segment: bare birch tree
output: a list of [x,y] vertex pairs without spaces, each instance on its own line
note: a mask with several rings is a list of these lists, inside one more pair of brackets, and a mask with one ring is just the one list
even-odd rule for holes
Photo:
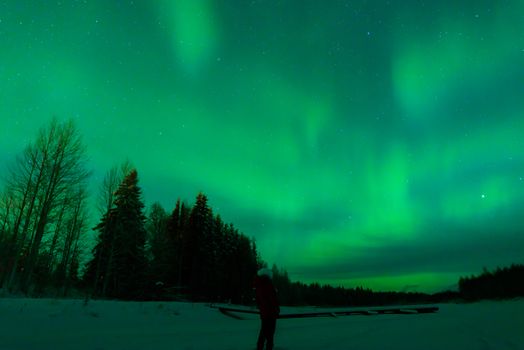
[[[62,220],[64,205],[72,188],[84,186],[89,173],[86,169],[85,148],[75,126],[72,121],[60,122],[55,119],[47,126],[41,129],[35,142],[28,146],[12,168],[6,187],[13,195],[14,206],[12,227],[9,237],[11,250],[10,255],[13,261],[8,268],[9,277],[8,282],[10,289],[19,290],[28,293],[33,283],[33,275],[42,246],[42,242],[50,226],[54,225],[56,232],[57,219]],[[23,263],[23,269],[18,267]]]
[[115,193],[126,175],[133,169],[133,167],[130,161],[126,160],[119,166],[113,166],[106,174],[100,186],[97,199],[97,209],[101,217],[112,208],[114,204]]

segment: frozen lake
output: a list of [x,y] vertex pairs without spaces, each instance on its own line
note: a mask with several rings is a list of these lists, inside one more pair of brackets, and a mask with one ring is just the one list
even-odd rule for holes
[[[51,349],[99,350],[140,349],[238,349],[246,350],[254,349],[258,332],[259,322],[255,315],[242,320],[233,319],[203,304],[168,302],[132,302],[90,301],[86,307],[82,300],[18,299],[0,298],[0,350]],[[275,350],[306,349],[425,349],[524,349],[524,300],[517,301],[485,302],[469,304],[439,304],[440,310],[433,314],[358,316],[278,320],[275,341]],[[283,312],[307,312],[312,310],[305,308],[283,308]]]

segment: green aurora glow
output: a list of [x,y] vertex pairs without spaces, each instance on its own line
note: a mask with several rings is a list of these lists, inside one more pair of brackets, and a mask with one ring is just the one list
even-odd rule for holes
[[382,289],[434,291],[452,286],[460,276],[524,260],[524,0],[424,1],[327,1],[305,0],[274,1],[140,0],[58,1],[0,0],[0,174],[5,174],[6,165],[51,117],[74,118],[86,142],[94,171],[93,192],[108,168],[128,158],[137,166],[147,204],[158,201],[170,211],[178,197],[192,201],[199,190],[206,193],[214,210],[249,236],[255,237],[264,260],[287,268],[292,279]]

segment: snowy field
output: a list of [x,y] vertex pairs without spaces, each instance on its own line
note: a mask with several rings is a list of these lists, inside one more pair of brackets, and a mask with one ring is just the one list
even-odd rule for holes
[[[72,349],[76,350],[193,349],[233,349],[254,350],[259,325],[259,320],[252,316],[242,320],[230,318],[203,304],[164,302],[135,303],[129,302],[91,301],[85,307],[82,300],[14,299],[0,299],[0,350],[49,349],[55,350]],[[421,349],[425,350],[436,349],[524,349],[524,300],[517,301],[487,302],[468,304],[441,304],[438,312],[434,314],[402,315],[352,316],[332,318],[291,319],[278,321],[275,342],[275,350],[306,349]],[[283,312],[306,312],[312,309],[289,309],[283,308]]]

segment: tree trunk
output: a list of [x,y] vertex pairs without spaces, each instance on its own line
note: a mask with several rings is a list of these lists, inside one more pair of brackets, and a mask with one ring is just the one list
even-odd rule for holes
[[36,264],[41,243],[48,220],[49,215],[54,204],[53,202],[55,198],[55,190],[58,184],[59,175],[62,169],[67,143],[64,139],[65,135],[61,135],[53,158],[53,164],[51,168],[51,173],[47,188],[44,197],[41,211],[38,218],[38,222],[33,242],[32,242],[27,264],[25,267],[22,279],[22,291],[26,293],[32,280],[32,275]]
[[52,269],[52,263],[54,259],[55,250],[58,243],[58,239],[62,228],[62,223],[64,215],[66,210],[67,204],[67,198],[66,198],[60,211],[55,228],[55,233],[54,233],[49,253],[51,258],[49,267],[47,268]]
[[[29,202],[29,208],[25,216],[24,225],[22,230],[21,239],[18,240],[18,232],[20,221],[15,228],[15,233],[12,238],[14,253],[14,261],[9,274],[8,287],[11,290],[17,289],[14,283],[18,273],[18,268],[20,256],[21,256],[20,251],[24,246],[33,211],[42,182],[43,182],[45,170],[49,153],[49,149],[55,130],[54,124],[52,125],[49,137],[46,141],[41,132],[41,134],[36,146],[32,151],[30,146],[27,150],[30,158],[32,166],[29,177],[27,182],[26,189],[28,191],[30,187],[34,169],[38,165],[38,172],[34,187],[31,193],[31,198]],[[42,154],[42,159],[38,164],[38,154],[39,150]],[[21,208],[19,220],[21,220],[21,216],[23,211]]]
[[68,266],[72,246],[74,242],[74,239],[77,234],[78,229],[78,225],[77,225],[80,213],[82,203],[82,199],[79,199],[77,204],[75,207],[75,211],[73,215],[72,223],[71,223],[65,240],[64,245],[61,262],[60,261],[59,268],[60,273],[59,277],[61,283],[65,283],[68,277],[67,274],[67,264]]

